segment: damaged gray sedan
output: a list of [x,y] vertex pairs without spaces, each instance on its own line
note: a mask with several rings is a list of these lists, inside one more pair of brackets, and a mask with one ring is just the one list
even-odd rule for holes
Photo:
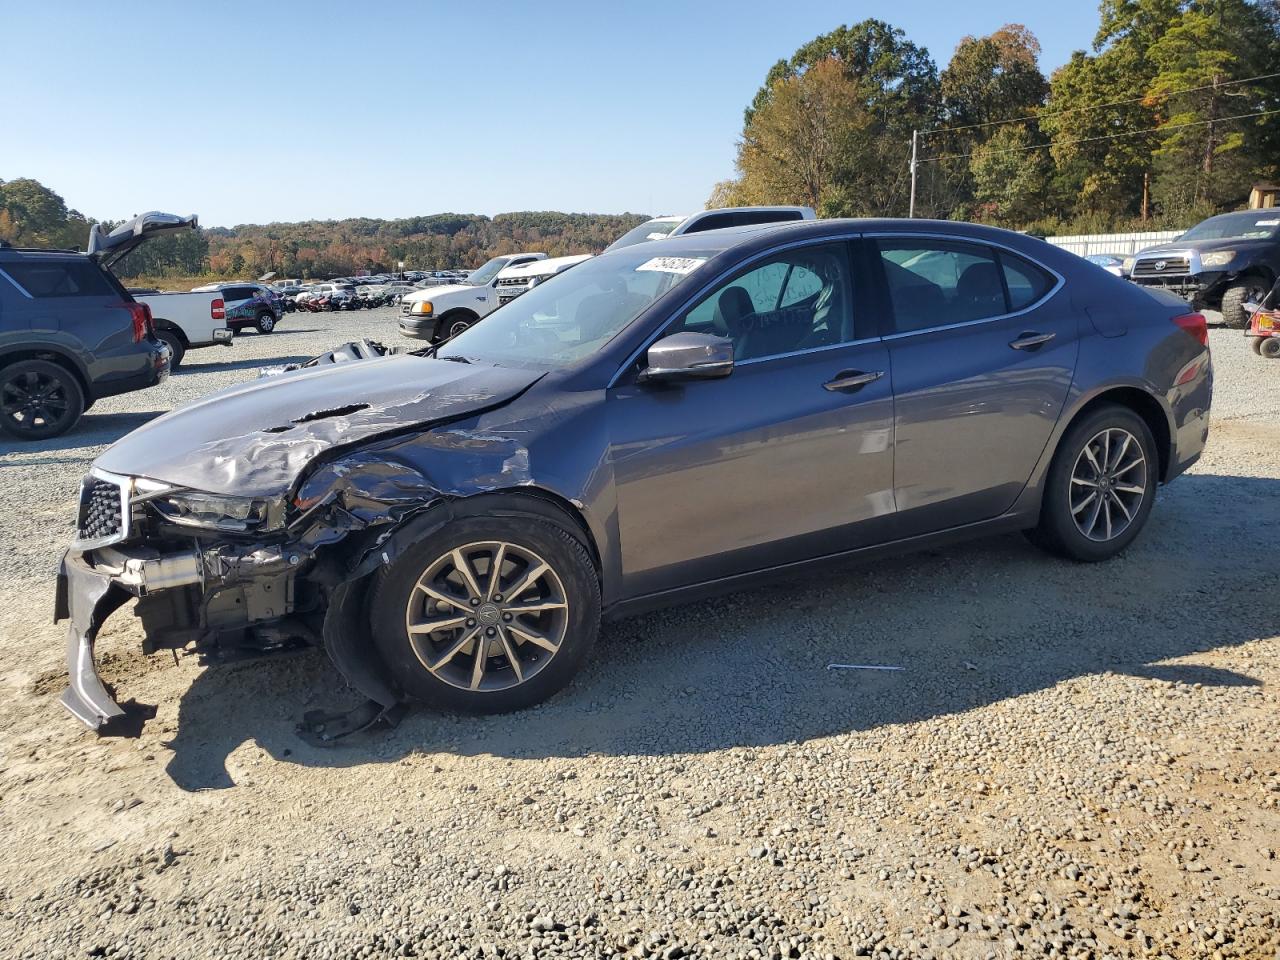
[[93,641],[105,618],[134,597],[149,651],[193,646],[215,661],[319,645],[367,703],[317,726],[328,739],[393,716],[409,700],[480,713],[520,709],[564,688],[588,656],[602,619],[744,586],[778,574],[836,577],[833,560],[917,548],[950,539],[1023,529],[1048,550],[1083,561],[1103,560],[1123,550],[1145,525],[1159,483],[1170,481],[1200,456],[1207,434],[1212,375],[1204,319],[1178,300],[1134,286],[1041,241],[989,228],[918,221],[818,221],[702,233],[608,252],[538,286],[432,352],[311,366],[226,389],[144,425],[103,453],[82,485],[76,540],[62,562],[56,617],[69,620],[67,709],[93,729],[122,714],[95,672]]

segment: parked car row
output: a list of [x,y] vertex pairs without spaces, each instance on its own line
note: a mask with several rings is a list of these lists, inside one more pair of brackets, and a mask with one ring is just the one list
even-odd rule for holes
[[[399,332],[406,337],[439,343],[459,334],[490,313],[541,283],[590,259],[591,255],[576,255],[549,259],[543,252],[523,252],[494,258],[459,282],[426,289],[401,297]],[[641,243],[728,228],[813,220],[817,217],[811,208],[795,206],[763,206],[705,210],[695,214],[654,218],[625,233],[607,248],[605,252]]]

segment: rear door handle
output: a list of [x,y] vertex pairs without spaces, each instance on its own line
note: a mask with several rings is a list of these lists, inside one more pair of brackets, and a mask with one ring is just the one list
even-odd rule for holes
[[866,372],[851,370],[846,370],[837,374],[835,378],[823,384],[826,390],[836,392],[853,392],[868,384],[876,381],[884,375],[884,371]]
[[1035,350],[1055,338],[1056,333],[1049,333],[1045,334],[1033,332],[1025,332],[1009,343],[1010,347],[1017,350]]

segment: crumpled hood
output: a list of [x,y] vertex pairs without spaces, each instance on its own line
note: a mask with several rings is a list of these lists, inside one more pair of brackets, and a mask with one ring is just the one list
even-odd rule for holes
[[252,381],[214,393],[153,420],[122,438],[100,456],[94,465],[113,473],[143,477],[214,493],[247,496],[277,496],[286,493],[309,463],[330,448],[374,438],[381,434],[479,412],[510,401],[542,376],[537,372],[400,355],[354,363],[334,364]]

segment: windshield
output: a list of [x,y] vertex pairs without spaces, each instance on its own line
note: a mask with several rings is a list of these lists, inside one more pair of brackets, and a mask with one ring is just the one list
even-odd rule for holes
[[1178,239],[1184,240],[1245,239],[1271,239],[1280,235],[1280,211],[1269,210],[1228,214],[1210,218],[1193,227]]
[[607,247],[606,251],[614,250],[655,239],[661,239],[670,235],[682,221],[681,219],[658,220],[654,219],[641,224],[624,234]]
[[589,260],[542,282],[440,347],[436,355],[443,359],[461,359],[537,369],[561,369],[579,361],[602,348],[663,293],[675,287],[714,253],[710,252],[676,257],[654,256],[652,248],[643,248]]
[[470,285],[486,285],[506,266],[510,259],[509,257],[495,257],[468,275],[463,282]]

